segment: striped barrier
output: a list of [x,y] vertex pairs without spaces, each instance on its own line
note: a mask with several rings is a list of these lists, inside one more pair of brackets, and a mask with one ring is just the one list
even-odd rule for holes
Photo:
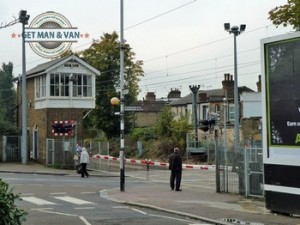
[[[170,163],[163,162],[159,162],[148,160],[141,160],[129,159],[125,159],[126,164],[127,163],[134,164],[142,164],[147,166],[147,165],[163,167],[164,168],[168,168],[169,164]],[[187,164],[183,164],[182,167],[184,169],[195,169],[215,171],[215,165],[197,165]],[[93,155],[92,158],[97,159],[102,159],[115,161],[119,161],[119,158],[106,155],[102,155],[96,154],[98,155]]]

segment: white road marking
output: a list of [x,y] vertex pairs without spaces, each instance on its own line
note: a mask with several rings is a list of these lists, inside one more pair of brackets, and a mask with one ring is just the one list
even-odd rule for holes
[[86,225],[91,225],[83,216],[79,216],[79,217],[85,224]]
[[43,209],[30,209],[34,211],[38,211],[52,214],[64,215],[65,216],[77,217],[79,215],[72,214],[62,213],[58,212],[50,211]]
[[111,208],[119,209],[117,208],[122,208],[127,209],[131,207],[128,206],[115,206]]
[[95,204],[95,203],[87,201],[72,197],[68,196],[65,196],[61,197],[54,197],[54,198],[67,202],[72,203],[78,205],[94,204]]
[[95,207],[78,207],[73,209],[77,210],[82,210],[95,209]]
[[142,214],[147,215],[147,213],[141,210],[140,210],[133,208],[132,209],[132,210],[138,212]]
[[46,209],[33,209],[31,210],[42,212],[53,214],[61,215],[66,216],[75,217],[79,217],[79,219],[83,221],[85,225],[91,225],[83,216],[79,216],[74,214],[61,213],[59,212],[49,211]]
[[[182,219],[166,216],[153,214],[149,214],[141,210],[135,209],[136,208],[131,208],[132,210],[138,212],[142,214],[147,215],[154,217],[158,217],[168,219],[180,221],[184,222],[188,222],[190,223],[192,222],[189,220]],[[189,224],[191,225],[193,224]],[[195,225],[197,225],[196,223]],[[198,225],[200,225],[199,223]],[[205,225],[204,223],[203,225]]]
[[96,194],[96,192],[79,192],[82,194]]
[[66,195],[66,192],[52,192],[54,193],[50,193],[50,195]]
[[32,197],[21,197],[21,199],[25,201],[30,202],[37,205],[57,205],[56,203],[45,200],[35,197],[31,196]]

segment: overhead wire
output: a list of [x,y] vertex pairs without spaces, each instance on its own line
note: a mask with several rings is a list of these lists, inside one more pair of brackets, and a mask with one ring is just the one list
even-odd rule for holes
[[193,0],[184,4],[174,8],[163,13],[159,14],[158,15],[145,20],[138,23],[125,28],[124,30],[132,29],[133,28],[141,25],[150,21],[158,18],[165,15],[177,10],[193,3],[197,1],[198,0]]
[[[232,54],[227,54],[229,55],[225,55],[212,58],[202,60],[194,62],[194,63],[183,64],[178,66],[172,67],[168,67],[168,69],[169,71],[180,68],[193,65],[199,64],[215,60],[221,60],[219,59],[230,57],[234,55]],[[246,53],[252,51],[259,50],[259,48],[254,48],[246,50],[242,51],[239,51],[238,54],[241,54]],[[157,71],[154,71],[150,72],[144,74],[146,75],[150,75],[150,74],[162,72],[164,70],[155,70]]]
[[[168,84],[172,82],[181,82],[185,80],[189,80],[195,78],[209,76],[213,75],[215,75],[215,73],[215,71],[214,71],[210,73],[193,76],[181,78],[180,79],[163,81],[158,81],[154,83],[151,83],[143,86],[150,86],[154,85],[159,84],[163,85]],[[245,64],[247,65],[240,64],[238,67],[239,69],[252,66],[261,62],[259,61],[254,61],[252,62]],[[233,65],[225,66],[219,67],[221,68],[225,68],[222,70],[218,70],[218,73],[223,73],[228,71],[227,67],[233,67]],[[208,79],[210,79],[212,80],[216,78],[215,76],[214,77],[212,76],[212,77]],[[187,73],[182,73],[179,75],[183,75]],[[197,71],[192,71],[195,72],[200,72],[201,70]],[[214,70],[214,68],[212,68],[208,70]],[[204,71],[208,71],[206,70],[202,70],[202,72]],[[170,76],[172,76],[171,74]],[[244,66],[241,66],[242,65]]]
[[[145,60],[142,61],[146,63],[160,59],[164,58],[168,60],[168,57],[177,55],[190,51],[200,48],[215,44],[216,43],[232,38],[230,35],[229,37],[215,40],[207,43],[202,44],[188,48],[173,52],[163,56],[160,56],[152,58]],[[136,27],[153,20],[184,7],[196,2],[196,0],[193,0],[177,7],[176,7],[158,15],[142,21],[138,23],[131,26],[124,28],[127,30]],[[202,62],[198,62],[174,67],[170,68],[168,64],[167,69],[167,75],[169,75],[170,70],[177,68],[178,68],[191,65]],[[257,31],[268,27],[272,25],[266,25],[268,26],[259,27],[245,32],[245,34]],[[94,43],[93,42],[92,40],[92,42],[79,46],[73,49],[77,49],[83,46]],[[231,55],[216,57],[213,58],[214,60],[219,58],[232,56],[232,53]],[[110,72],[114,72],[116,70],[109,70],[105,71],[102,71],[102,73]],[[28,64],[35,63],[41,60],[36,60],[34,61],[28,62]],[[204,62],[212,59],[206,59],[201,61]],[[153,73],[155,72],[150,72],[145,74],[148,75]],[[15,23],[14,24],[18,22],[19,21],[14,21]],[[188,73],[193,73],[191,72],[185,72]],[[155,71],[158,72],[160,71]],[[110,81],[105,81],[108,82]]]
[[[193,0],[184,4],[171,9],[165,12],[159,14],[155,16],[148,19],[142,21],[138,23],[125,28],[124,30],[128,30],[141,25],[158,18],[168,14],[182,8],[191,4],[197,1],[198,0]],[[98,39],[92,41],[76,47],[75,46],[74,50],[81,48],[85,46],[93,44],[96,41],[98,41]],[[28,62],[28,64],[34,63],[35,62],[43,60],[41,59],[40,59],[33,62]],[[16,66],[20,66],[22,65],[18,65]]]
[[[214,72],[207,74],[198,75],[190,77],[185,77],[181,79],[177,79],[176,82],[183,80],[191,79],[202,76],[208,76],[212,75],[216,73],[216,68],[218,73],[227,72],[229,69],[234,67],[234,65],[230,64],[232,65],[225,65],[217,67],[202,69],[190,71],[187,71],[179,73],[167,74],[170,76],[168,77],[173,77],[182,75],[186,76],[188,74],[192,73],[209,71],[213,70]],[[252,61],[250,62],[240,63],[238,66],[239,69],[247,67],[250,67],[254,65],[257,65],[261,62],[259,61]],[[111,79],[107,79],[109,80],[103,80],[98,83],[100,84],[104,84],[113,80]],[[155,80],[159,79],[156,77],[150,77],[152,78],[143,79],[143,81]],[[170,82],[170,80],[166,81],[158,82],[164,84]],[[152,82],[151,84],[148,85],[152,85]],[[224,69],[222,70],[219,69]]]

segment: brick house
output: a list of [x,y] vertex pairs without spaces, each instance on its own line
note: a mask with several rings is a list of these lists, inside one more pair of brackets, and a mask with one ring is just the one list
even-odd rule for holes
[[[209,113],[218,113],[223,120],[223,112],[224,98],[226,97],[228,105],[227,112],[228,110],[227,121],[229,123],[234,123],[234,81],[232,75],[228,74],[224,74],[224,79],[222,82],[222,88],[218,89],[206,90],[201,90],[201,86],[197,94],[197,114],[198,112],[197,118],[200,120],[205,120],[209,119]],[[178,100],[170,102],[170,104],[174,113],[177,118],[188,113],[190,114],[191,118],[190,120],[192,121],[192,92],[190,94]],[[238,91],[239,95],[244,92],[254,92],[253,90],[245,86],[241,86],[243,87],[238,87]]]
[[[224,79],[222,82],[222,88],[209,90],[201,90],[201,86],[197,94],[197,120],[209,120],[212,113],[218,113],[218,124],[222,133],[222,128],[224,125],[225,120],[228,127],[227,128],[227,132],[233,129],[234,123],[234,83],[233,76],[229,74],[224,74]],[[247,139],[251,139],[259,133],[258,125],[259,119],[259,107],[261,107],[260,92],[261,88],[260,75],[257,84],[257,92],[245,86],[238,87],[240,116],[241,126],[241,132]],[[172,110],[175,115],[175,118],[178,118],[182,115],[190,114],[190,123],[193,124],[193,107],[192,103],[193,95],[191,92],[190,94],[170,103]],[[224,116],[224,99],[227,99],[226,104],[226,119]],[[204,138],[200,135],[204,132],[199,132],[200,138],[199,140]],[[244,119],[244,115],[248,117]],[[255,101],[252,101],[254,97]],[[254,112],[255,116],[252,116]]]
[[[95,86],[96,76],[101,74],[98,70],[91,66],[75,55],[72,55],[53,60],[39,65],[26,72],[27,86],[27,117],[28,151],[28,157],[29,157],[43,164],[67,164],[71,162],[76,144],[82,138],[83,126],[83,119],[91,109],[95,108]],[[18,109],[18,127],[21,127],[22,104],[21,100],[22,86],[22,79],[17,79]],[[53,124],[71,125],[71,131],[64,133],[58,133],[53,128]]]
[[[157,99],[155,93],[153,92],[147,92],[145,97],[142,101],[138,101],[134,103],[130,106],[128,111],[131,111],[134,115],[134,127],[148,127],[153,126],[156,122],[164,106],[168,105],[171,101],[177,100],[181,98],[181,94],[180,90],[176,89],[171,89],[166,98],[161,99]],[[131,108],[132,110],[129,109]]]

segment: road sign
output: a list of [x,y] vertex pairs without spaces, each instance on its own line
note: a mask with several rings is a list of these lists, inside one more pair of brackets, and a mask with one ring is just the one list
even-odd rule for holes
[[143,111],[143,108],[140,106],[125,106],[125,111]]

